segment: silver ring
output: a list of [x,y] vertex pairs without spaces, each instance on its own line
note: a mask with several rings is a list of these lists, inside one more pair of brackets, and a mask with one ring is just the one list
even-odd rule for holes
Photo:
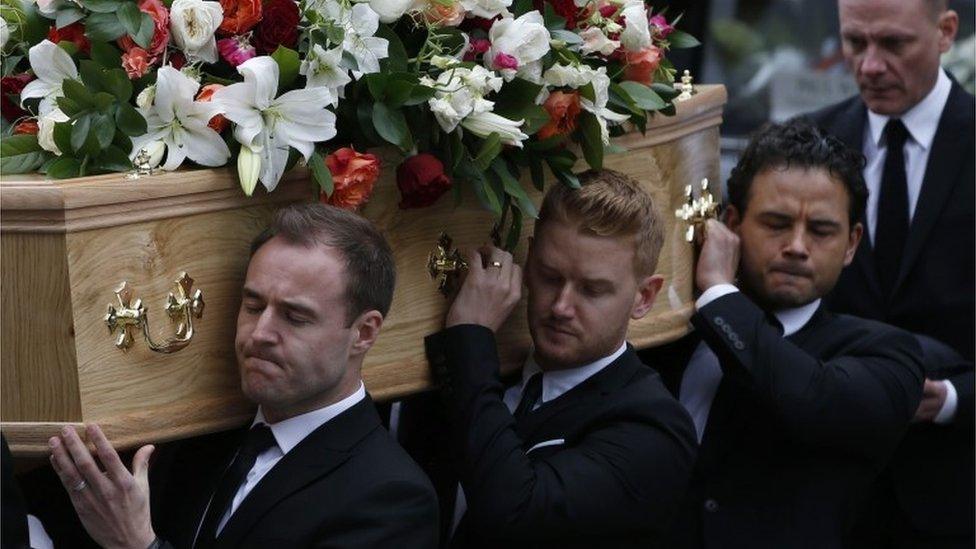
[[502,262],[495,260],[490,263],[490,265],[493,267],[499,268],[499,270],[503,266]]
[[76,492],[80,492],[84,490],[88,487],[87,482],[84,480],[80,480],[79,482],[72,487],[71,486],[72,491]]

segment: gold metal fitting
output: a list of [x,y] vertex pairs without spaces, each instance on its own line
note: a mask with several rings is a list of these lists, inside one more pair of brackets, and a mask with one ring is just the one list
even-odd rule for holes
[[191,295],[193,280],[186,272],[182,272],[174,283],[176,288],[175,296],[172,292],[167,296],[165,308],[169,317],[177,323],[176,337],[159,344],[151,339],[148,316],[148,308],[142,304],[141,298],[132,302],[133,292],[127,281],[123,281],[115,291],[118,307],[110,304],[104,319],[111,335],[115,335],[115,345],[123,351],[127,351],[134,343],[134,331],[141,330],[150,349],[155,352],[169,354],[180,350],[190,344],[194,334],[193,318],[201,319],[205,305],[202,292],[199,288]]
[[442,232],[434,248],[428,255],[427,268],[429,276],[437,282],[437,289],[445,296],[449,295],[456,283],[459,274],[468,268],[467,263],[456,248],[452,249],[452,239],[446,233]]
[[704,239],[707,219],[717,218],[720,206],[708,189],[708,179],[706,178],[701,181],[697,199],[695,199],[693,185],[686,185],[685,190],[687,203],[675,211],[675,216],[688,224],[685,234],[685,241],[690,242],[700,242]]

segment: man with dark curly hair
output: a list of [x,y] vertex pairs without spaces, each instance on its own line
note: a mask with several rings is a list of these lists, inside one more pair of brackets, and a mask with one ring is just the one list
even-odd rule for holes
[[731,175],[725,223],[709,220],[694,279],[700,292],[692,322],[695,332],[675,343],[646,351],[641,358],[659,370],[668,386],[692,416],[701,444],[690,490],[669,546],[677,547],[842,547],[847,539],[851,512],[898,442],[918,405],[922,388],[921,349],[912,335],[884,324],[830,313],[821,306],[821,298],[832,289],[841,271],[852,259],[863,232],[859,217],[866,195],[859,154],[809,124],[800,121],[764,127],[755,135]]

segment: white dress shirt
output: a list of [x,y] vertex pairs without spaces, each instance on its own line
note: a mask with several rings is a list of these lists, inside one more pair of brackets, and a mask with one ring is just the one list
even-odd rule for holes
[[[909,133],[904,149],[909,203],[909,221],[913,218],[920,195],[927,164],[939,121],[948,99],[952,84],[944,70],[940,70],[935,85],[925,98],[900,117]],[[867,161],[863,174],[869,192],[866,213],[868,236],[873,246],[877,226],[878,204],[882,176],[888,148],[884,142],[884,128],[891,117],[874,113],[869,110],[863,138],[863,152]],[[944,380],[948,396],[934,421],[938,423],[949,423],[955,416],[958,398],[956,390],[950,381]]]
[[[695,425],[698,441],[701,442],[713,400],[723,376],[718,358],[703,340],[695,350],[683,375],[679,391],[679,400],[691,416]],[[822,301],[818,299],[803,306],[782,310],[774,313],[784,330],[784,337],[792,334],[803,328],[813,316]],[[720,284],[707,289],[696,302],[696,309],[700,309],[722,296],[739,291],[733,284]]]
[[230,518],[250,492],[269,471],[290,451],[315,430],[361,401],[367,396],[364,386],[361,381],[359,388],[351,395],[333,404],[272,424],[265,420],[262,409],[259,409],[252,425],[267,423],[277,443],[257,456],[254,465],[247,474],[244,481],[233,498],[230,509],[225,512],[218,525],[217,532],[219,534]]
[[[537,409],[543,404],[559,397],[599,372],[619,358],[628,348],[625,340],[614,353],[591,363],[575,368],[545,372],[542,379],[542,390],[540,398],[534,405],[532,409]],[[520,401],[526,384],[530,377],[541,370],[534,358],[534,354],[530,353],[529,357],[523,367],[522,374],[522,381],[506,390],[503,397],[503,401],[509,411],[514,413]],[[466,498],[462,487],[459,482],[457,489],[456,500],[452,522],[451,534],[452,536],[466,510]]]

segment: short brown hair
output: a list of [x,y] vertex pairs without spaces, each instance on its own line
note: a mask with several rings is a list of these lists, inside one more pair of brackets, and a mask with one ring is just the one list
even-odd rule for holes
[[303,203],[287,206],[277,212],[269,227],[256,237],[251,244],[251,257],[264,244],[275,237],[281,237],[290,243],[302,245],[310,248],[317,244],[338,249],[345,259],[347,322],[351,323],[362,313],[371,310],[378,310],[385,318],[392,303],[396,277],[395,266],[391,250],[386,240],[368,220],[350,211],[318,203]]
[[651,197],[633,178],[614,170],[587,170],[578,176],[581,187],[576,189],[560,184],[553,185],[545,195],[536,224],[537,228],[552,220],[578,223],[580,231],[600,236],[635,236],[635,274],[639,277],[653,275],[663,243],[663,231],[658,213]]

